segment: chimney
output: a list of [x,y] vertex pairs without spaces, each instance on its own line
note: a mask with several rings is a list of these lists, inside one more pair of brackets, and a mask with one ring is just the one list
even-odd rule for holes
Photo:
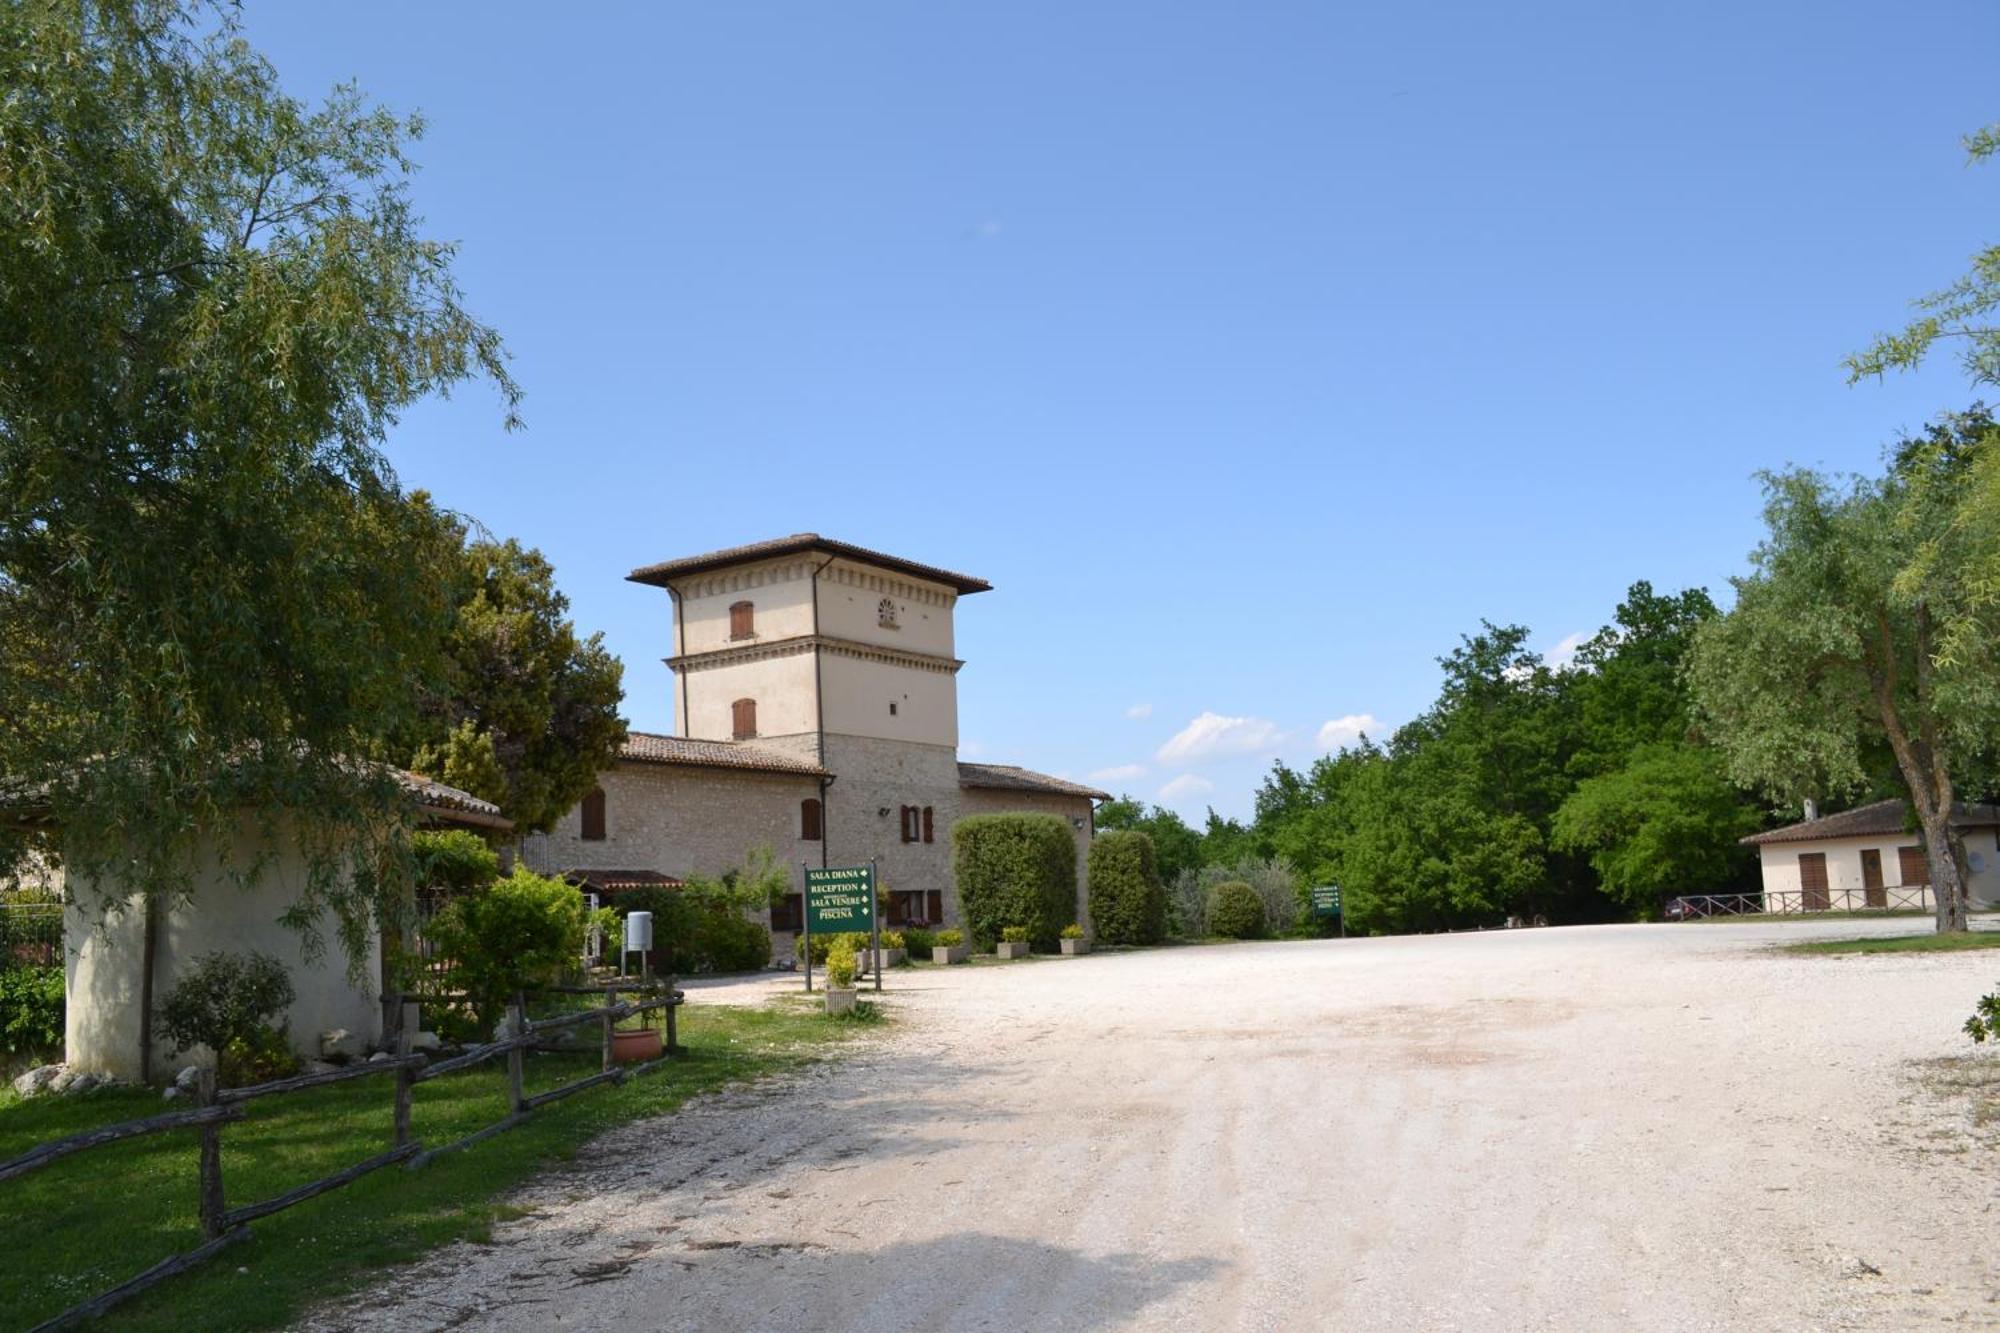
[[1804,801],[1803,806],[1804,820],[1809,821],[1815,820],[1820,817],[1816,800],[1808,798]]

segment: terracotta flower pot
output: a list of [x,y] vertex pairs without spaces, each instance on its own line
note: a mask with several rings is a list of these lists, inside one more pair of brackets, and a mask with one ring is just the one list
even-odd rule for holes
[[650,1028],[614,1030],[612,1037],[612,1050],[614,1063],[639,1063],[659,1057],[663,1050],[660,1030]]

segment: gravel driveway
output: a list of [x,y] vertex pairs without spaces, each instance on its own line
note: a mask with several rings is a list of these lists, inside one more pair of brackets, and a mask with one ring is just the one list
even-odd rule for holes
[[1773,941],[1923,928],[1908,922],[1630,926],[1173,949],[890,976],[895,1028],[834,1067],[701,1101],[677,1117],[621,1129],[523,1195],[532,1216],[500,1228],[491,1247],[455,1246],[316,1320],[315,1329],[1798,1329],[2000,1325],[1994,1158],[1962,1105],[1927,1090],[1915,1061],[1968,1051],[1958,1024],[2000,976],[2000,954],[1802,958],[1772,953]]

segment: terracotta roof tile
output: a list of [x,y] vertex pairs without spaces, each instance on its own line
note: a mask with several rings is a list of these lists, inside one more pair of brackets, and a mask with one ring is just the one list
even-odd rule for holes
[[700,740],[634,731],[620,750],[620,758],[634,762],[699,766],[818,776],[825,774],[824,769],[808,760],[743,742]]
[[684,886],[684,880],[658,871],[649,870],[573,869],[562,873],[562,878],[578,887],[603,892],[617,892],[643,888],[678,888]]
[[[1740,842],[1749,845],[1872,836],[1895,836],[1909,833],[1911,826],[1904,801],[1893,798],[1745,837]],[[1955,808],[1951,823],[1960,827],[1980,827],[2000,825],[2000,806],[1960,804]]]
[[991,590],[991,585],[982,579],[827,538],[815,533],[798,534],[671,560],[635,569],[627,577],[629,581],[665,587],[674,579],[773,557],[819,551],[954,587],[961,595]]
[[1096,801],[1112,799],[1108,793],[1062,779],[1014,766],[964,763],[958,765],[961,786],[979,789],[1017,790],[1087,798]]

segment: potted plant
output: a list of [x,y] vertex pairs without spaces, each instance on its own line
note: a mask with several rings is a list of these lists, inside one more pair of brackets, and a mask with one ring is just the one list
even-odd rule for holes
[[1073,923],[1063,927],[1060,933],[1060,946],[1062,954],[1069,956],[1082,955],[1090,952],[1090,945],[1080,925]]
[[[901,931],[883,931],[880,937],[880,953],[881,965],[884,969],[900,966],[907,956],[905,936]],[[873,968],[872,951],[864,945],[861,955],[860,975],[867,975]]]
[[660,1057],[663,1051],[661,1032],[656,1026],[643,1026],[632,1028],[614,1028],[612,1035],[612,1054],[615,1064],[642,1063]]
[[996,956],[1002,959],[1017,959],[1025,957],[1030,953],[1029,932],[1026,927],[1017,925],[1003,928],[1002,938],[996,945]]
[[937,964],[952,964],[964,962],[969,955],[969,949],[966,945],[963,931],[954,928],[937,931],[933,937],[932,961]]
[[853,1011],[857,995],[855,984],[857,969],[857,956],[852,942],[844,938],[835,941],[827,954],[825,1008],[829,1015],[844,1014]]

